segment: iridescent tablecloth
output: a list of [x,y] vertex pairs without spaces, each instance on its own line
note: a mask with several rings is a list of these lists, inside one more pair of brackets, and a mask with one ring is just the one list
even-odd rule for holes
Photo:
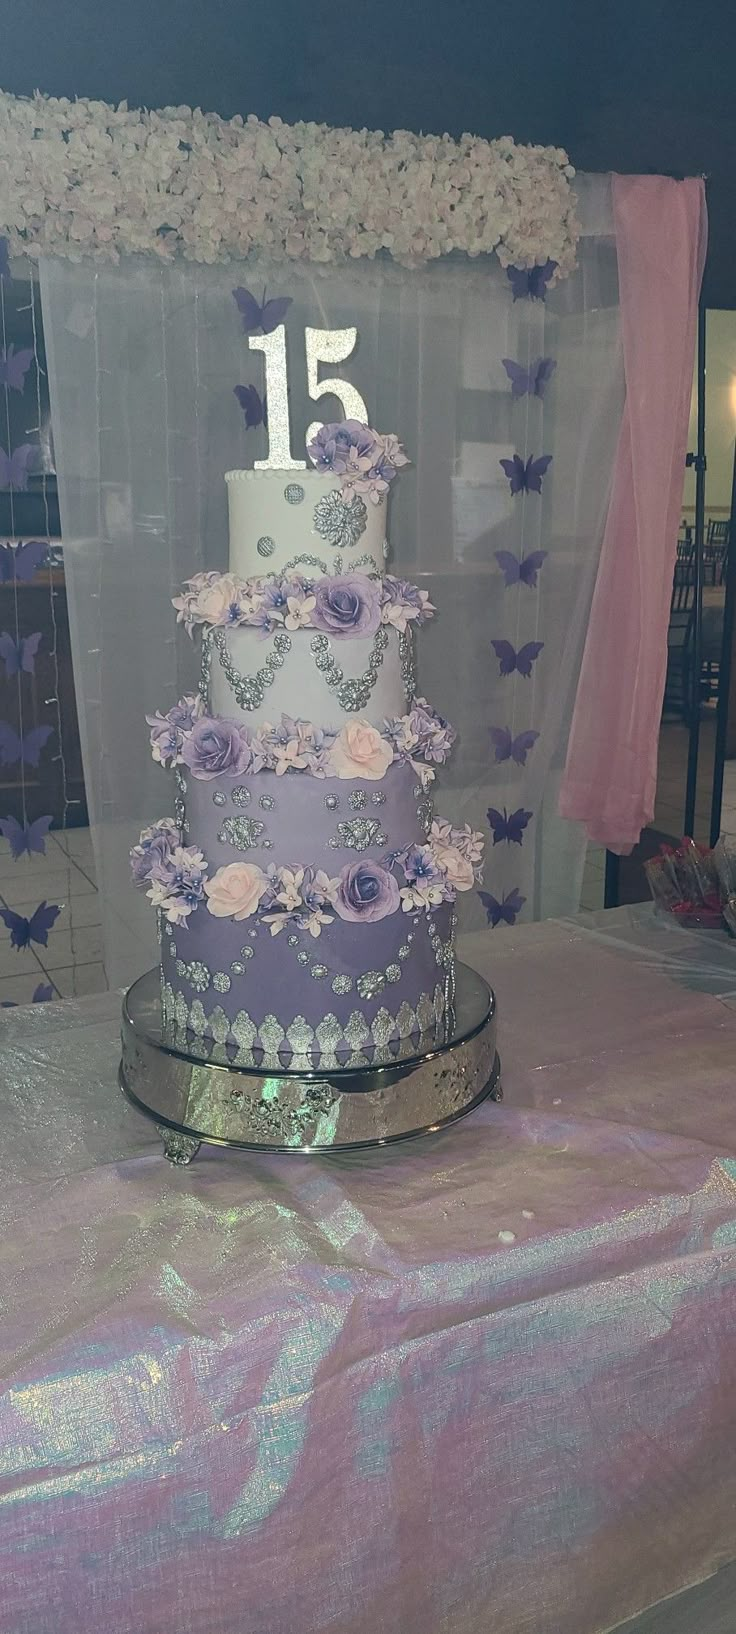
[[717,934],[693,936],[621,913],[567,924],[548,923],[471,940],[464,950],[497,987],[506,1099],[439,1136],[371,1156],[250,1158],[204,1148],[188,1171],[166,1166],[153,1128],[126,1105],[116,1087],[118,998],[111,996],[2,1014],[2,1178],[0,1186],[0,1634],[595,1634],[736,1558],[736,951]]

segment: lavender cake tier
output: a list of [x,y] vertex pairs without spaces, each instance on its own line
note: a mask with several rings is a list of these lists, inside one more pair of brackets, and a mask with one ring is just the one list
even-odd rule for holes
[[187,838],[204,852],[211,876],[220,866],[245,859],[266,868],[270,862],[294,866],[306,861],[332,875],[359,856],[381,860],[386,854],[426,840],[432,818],[432,799],[423,793],[412,766],[397,763],[389,767],[381,781],[322,779],[292,770],[280,776],[267,770],[235,777],[223,775],[204,781],[191,776],[180,777]]
[[441,1038],[452,977],[452,908],[445,903],[432,915],[409,919],[400,912],[373,925],[357,926],[335,919],[317,939],[285,929],[273,938],[266,926],[214,919],[203,906],[189,916],[187,928],[165,926],[161,958],[165,1025],[173,1044],[196,1051],[197,1038],[230,1045],[239,1064],[304,1070],[379,1064],[404,1057]]

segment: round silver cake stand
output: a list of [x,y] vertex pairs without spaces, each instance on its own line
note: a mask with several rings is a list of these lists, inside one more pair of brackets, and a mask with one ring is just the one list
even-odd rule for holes
[[238,1065],[223,1044],[191,1039],[194,1054],[168,1044],[162,1023],[159,970],[149,971],[130,988],[123,1001],[120,1082],[128,1100],[157,1123],[167,1159],[177,1165],[190,1163],[201,1143],[268,1152],[328,1153],[380,1146],[416,1136],[432,1134],[470,1113],[487,1098],[501,1100],[500,1064],[496,1048],[495,999],[487,984],[469,966],[457,965],[455,1002],[445,1038],[428,1049],[387,1064],[309,1071]]

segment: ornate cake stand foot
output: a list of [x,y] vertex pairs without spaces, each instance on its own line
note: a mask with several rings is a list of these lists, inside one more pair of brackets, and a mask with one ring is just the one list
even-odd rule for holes
[[198,1152],[201,1142],[196,1138],[162,1126],[157,1127],[163,1143],[165,1157],[172,1164],[176,1166],[185,1166],[189,1164]]

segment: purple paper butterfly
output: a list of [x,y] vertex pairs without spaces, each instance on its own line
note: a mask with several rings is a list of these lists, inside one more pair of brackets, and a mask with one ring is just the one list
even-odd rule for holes
[[[34,990],[31,1001],[33,1004],[44,1003],[52,1001],[56,990],[51,984],[39,983]],[[0,1007],[5,1008],[18,1007],[16,1001],[10,1001],[6,1000],[0,1002]]]
[[492,831],[494,846],[503,841],[521,846],[524,832],[533,815],[532,812],[521,807],[509,814],[504,806],[503,813],[492,807],[487,810],[488,821]]
[[499,461],[509,481],[511,496],[524,492],[535,492],[541,494],[542,480],[552,460],[552,455],[542,455],[535,460],[531,455],[525,463],[521,456],[515,453],[511,460],[503,458]]
[[528,369],[514,360],[507,358],[501,360],[511,383],[513,398],[520,398],[527,394],[542,398],[545,388],[556,368],[556,361],[548,356],[535,360]]
[[267,428],[267,414],[265,392],[262,399],[254,385],[250,384],[246,386],[240,385],[234,386],[234,392],[244,415],[246,430],[256,428],[262,424]]
[[28,486],[29,472],[28,467],[36,451],[33,444],[25,443],[17,446],[9,455],[0,445],[0,488],[11,488],[24,492]]
[[523,731],[514,738],[509,728],[490,727],[490,733],[491,741],[495,750],[495,763],[500,763],[511,760],[521,767],[525,766],[527,757],[539,736],[538,732],[534,730]]
[[21,582],[29,582],[46,556],[48,547],[45,542],[36,540],[14,545],[7,543],[0,544],[0,582],[11,582],[14,578]]
[[544,642],[530,641],[517,651],[508,640],[492,640],[492,645],[499,660],[501,676],[508,676],[516,670],[522,677],[529,678],[531,674],[532,665],[536,660],[544,646]]
[[489,892],[479,891],[478,894],[484,906],[490,926],[494,928],[502,922],[512,927],[526,899],[515,887],[499,901]]
[[239,286],[232,292],[241,317],[244,331],[247,334],[260,330],[266,334],[272,333],[283,320],[292,301],[292,297],[280,297],[267,300],[265,288],[261,304],[249,290]]
[[9,841],[12,855],[16,860],[26,852],[29,856],[33,853],[45,854],[46,850],[45,840],[53,819],[51,815],[44,815],[31,822],[19,823],[12,815],[0,820],[0,833]]
[[533,552],[520,560],[510,552],[503,550],[495,552],[495,557],[504,575],[506,589],[518,583],[522,583],[531,588],[536,588],[538,574],[548,553],[544,550]]
[[34,941],[44,946],[48,946],[48,932],[60,913],[60,907],[56,905],[48,905],[45,900],[36,908],[30,919],[17,914],[9,908],[0,907],[0,916],[10,933],[11,946],[19,950],[26,948]]
[[35,673],[35,660],[42,637],[42,632],[38,631],[23,637],[17,642],[6,630],[0,633],[0,657],[5,663],[6,675],[9,677],[22,671],[31,674]]
[[548,258],[545,263],[528,268],[519,268],[513,265],[507,268],[507,276],[511,284],[514,302],[522,298],[538,299],[542,301],[546,300],[547,286],[558,266],[556,261]]
[[7,238],[0,235],[0,279],[10,279],[9,248]]
[[16,352],[12,342],[8,348],[0,352],[0,383],[19,391],[23,390],[26,374],[34,354],[33,348],[25,348]]
[[32,767],[38,767],[41,752],[48,739],[52,734],[52,728],[47,725],[39,725],[24,733],[22,739],[7,722],[0,721],[0,765],[13,765],[20,760]]

